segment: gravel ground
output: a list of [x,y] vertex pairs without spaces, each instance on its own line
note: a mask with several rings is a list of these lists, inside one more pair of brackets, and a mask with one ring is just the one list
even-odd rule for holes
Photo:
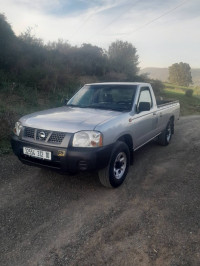
[[168,265],[172,266],[185,265],[200,265],[200,127],[200,116],[193,116],[189,117],[182,117],[175,129],[175,134],[170,145],[166,147],[160,146],[153,142],[147,145],[135,153],[135,162],[131,168],[124,184],[119,189],[107,189],[101,186],[98,180],[97,174],[81,174],[73,176],[63,176],[50,171],[22,165],[14,155],[5,156],[0,158],[0,265],[82,265]]

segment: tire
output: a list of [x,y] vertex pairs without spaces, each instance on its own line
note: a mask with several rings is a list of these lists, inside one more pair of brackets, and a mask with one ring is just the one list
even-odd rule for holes
[[130,154],[128,146],[124,142],[120,141],[118,141],[113,151],[111,156],[110,161],[107,167],[98,171],[98,173],[99,179],[102,185],[109,188],[115,188],[120,186],[124,181],[128,172],[129,167],[130,163]]
[[158,136],[158,144],[159,144],[163,146],[167,146],[170,142],[171,141],[172,135],[174,131],[173,124],[173,122],[174,121],[170,120],[167,125],[166,129]]

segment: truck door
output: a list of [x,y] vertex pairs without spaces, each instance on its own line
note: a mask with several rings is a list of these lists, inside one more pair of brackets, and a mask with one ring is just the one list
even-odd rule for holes
[[[153,103],[152,96],[149,87],[141,87],[139,96],[138,101],[136,107],[136,112],[137,112],[134,117],[135,117],[133,125],[133,131],[135,142],[135,148],[140,146],[147,142],[156,135],[156,131],[158,120],[157,114],[154,106]],[[141,102],[149,103],[150,105],[150,109],[151,110],[147,111],[138,112],[138,107]]]

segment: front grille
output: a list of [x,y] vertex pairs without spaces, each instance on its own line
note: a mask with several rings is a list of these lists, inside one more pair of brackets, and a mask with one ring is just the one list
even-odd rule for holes
[[25,126],[24,135],[25,137],[29,138],[33,138],[34,139],[35,128],[34,130],[34,128],[26,127]]
[[48,141],[48,142],[55,143],[61,143],[63,140],[65,136],[65,133],[59,132],[53,132],[50,137]]
[[31,128],[29,127],[25,127],[24,132],[24,137],[26,138],[30,138],[40,142],[46,142],[56,144],[61,144],[66,134],[67,133],[61,132],[51,131],[47,130]]

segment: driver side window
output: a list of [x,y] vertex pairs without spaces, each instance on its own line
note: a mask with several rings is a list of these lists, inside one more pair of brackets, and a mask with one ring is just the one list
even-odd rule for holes
[[141,101],[142,102],[148,102],[152,108],[152,99],[151,94],[149,88],[141,88],[140,97],[139,95],[138,107]]

